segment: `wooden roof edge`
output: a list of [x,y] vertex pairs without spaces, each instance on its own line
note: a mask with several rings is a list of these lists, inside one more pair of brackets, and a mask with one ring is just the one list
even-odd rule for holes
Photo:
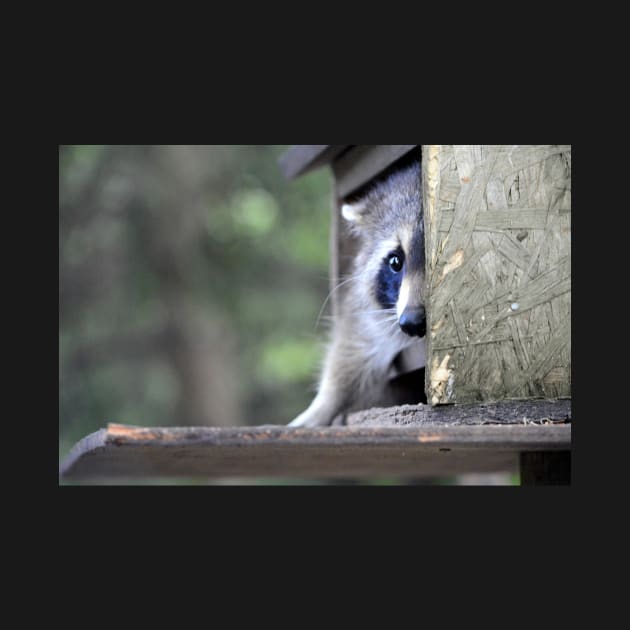
[[293,179],[308,172],[331,162],[351,145],[294,145],[282,154],[278,160],[280,168],[284,176],[288,179]]

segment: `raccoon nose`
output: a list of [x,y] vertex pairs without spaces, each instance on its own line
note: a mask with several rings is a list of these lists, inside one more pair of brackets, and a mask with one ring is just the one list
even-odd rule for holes
[[399,324],[402,330],[408,335],[413,336],[424,337],[426,333],[426,320],[424,307],[420,306],[415,308],[405,308],[399,319]]

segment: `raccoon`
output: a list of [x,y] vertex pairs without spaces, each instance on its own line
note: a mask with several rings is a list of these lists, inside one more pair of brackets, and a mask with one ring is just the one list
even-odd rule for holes
[[[359,196],[342,205],[342,214],[353,234],[358,237],[358,249],[350,277],[346,280],[339,316],[333,323],[332,337],[325,358],[317,394],[310,406],[287,425],[295,427],[314,427],[345,423],[345,415],[350,411],[391,404],[387,398],[388,375],[394,361],[401,351],[418,344],[423,357],[426,327],[424,231],[420,159],[416,156],[396,166]],[[411,402],[424,402],[421,398]]]

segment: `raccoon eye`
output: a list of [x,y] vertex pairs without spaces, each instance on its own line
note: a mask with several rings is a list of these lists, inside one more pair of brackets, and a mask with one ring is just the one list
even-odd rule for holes
[[389,265],[392,270],[397,273],[401,271],[403,264],[402,257],[397,254],[394,254],[389,257],[388,262]]

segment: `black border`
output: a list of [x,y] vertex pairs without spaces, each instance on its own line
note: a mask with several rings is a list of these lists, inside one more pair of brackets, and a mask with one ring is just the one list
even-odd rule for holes
[[[586,480],[579,456],[573,463],[572,487],[505,488],[401,487],[250,487],[124,487],[60,486],[54,475],[58,468],[57,456],[47,458],[57,440],[45,437],[53,428],[47,396],[33,396],[40,408],[28,415],[37,419],[36,431],[45,466],[44,477],[57,486],[54,497],[59,532],[64,534],[66,548],[76,547],[78,537],[85,544],[123,538],[130,533],[148,547],[157,534],[185,533],[187,539],[206,540],[215,550],[223,536],[243,536],[255,541],[274,539],[284,548],[303,551],[311,541],[337,543],[338,548],[354,549],[359,541],[401,542],[399,552],[414,546],[438,562],[444,548],[430,542],[450,540],[453,548],[473,550],[488,542],[508,544],[511,549],[530,549],[551,539],[556,559],[567,551],[565,533],[572,528],[571,495]],[[339,139],[372,143],[410,140],[474,142],[548,142],[550,138],[567,143],[575,131],[569,120],[552,108],[541,104],[536,117],[524,111],[497,114],[498,106],[480,114],[484,104],[467,108],[465,116],[453,117],[457,105],[447,94],[430,110],[426,93],[407,99],[403,88],[396,94],[396,84],[388,83],[388,91],[357,87],[334,90],[328,86],[276,96],[262,85],[242,86],[238,92],[214,89],[203,98],[161,101],[162,94],[144,94],[135,101],[116,90],[108,100],[58,104],[57,135],[64,143],[224,143],[303,142]],[[32,244],[34,273],[47,275],[55,256],[47,223],[57,186],[52,180],[54,145],[43,153],[39,172],[30,176],[38,182],[27,190],[42,199],[31,201],[45,227],[27,232]],[[583,410],[590,392],[583,373],[583,335],[574,334],[572,376],[578,430],[573,433],[574,452],[592,436],[585,426],[596,424]],[[46,324],[56,320],[41,311],[41,305],[50,303],[47,289],[54,280],[42,277],[32,295],[31,309],[41,324],[36,342],[45,366],[58,366],[58,348]],[[588,248],[573,248],[575,279],[586,274]],[[573,318],[585,317],[589,309],[580,302],[579,289],[573,292]],[[584,150],[578,149],[579,172],[584,177]],[[572,225],[581,243],[579,219]],[[577,206],[584,205],[581,189]]]

